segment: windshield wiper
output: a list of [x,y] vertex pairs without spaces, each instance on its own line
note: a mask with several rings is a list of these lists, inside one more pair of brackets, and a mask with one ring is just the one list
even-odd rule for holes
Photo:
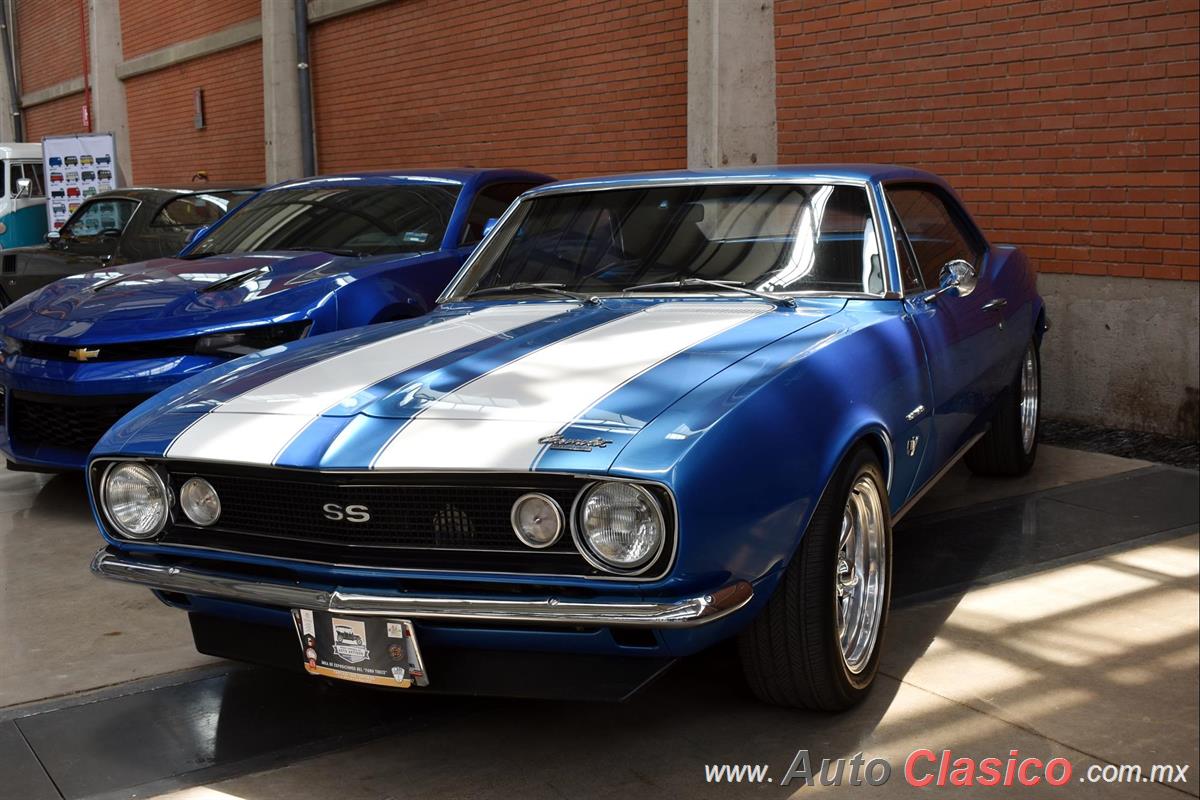
[[333,248],[317,246],[305,247],[295,247],[277,248],[278,251],[287,252],[318,252],[336,256],[352,257],[361,258],[369,254],[347,248]]
[[219,253],[211,252],[196,252],[177,257],[183,260],[197,260],[219,255]]
[[746,287],[744,282],[714,280],[692,277],[672,281],[658,282],[641,284],[625,288],[621,292],[626,293],[641,290],[664,288],[680,288],[700,286],[704,286],[733,291],[768,300],[780,306],[794,307],[797,303],[793,297],[766,292]]
[[500,294],[530,292],[541,292],[566,297],[591,305],[598,305],[600,301],[598,297],[572,291],[565,289],[565,284],[555,283],[543,283],[518,282],[504,285],[474,290],[464,295],[463,299],[494,294]]

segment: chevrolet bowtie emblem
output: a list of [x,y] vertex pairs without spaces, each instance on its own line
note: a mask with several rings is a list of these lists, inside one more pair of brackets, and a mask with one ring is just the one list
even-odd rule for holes
[[80,362],[85,362],[99,356],[100,351],[98,349],[94,350],[91,350],[84,347],[81,347],[68,352],[68,356]]

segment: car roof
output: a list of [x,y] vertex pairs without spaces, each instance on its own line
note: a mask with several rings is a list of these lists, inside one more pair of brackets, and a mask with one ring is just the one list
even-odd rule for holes
[[344,186],[351,183],[366,185],[441,184],[463,185],[477,179],[545,182],[553,180],[550,176],[535,172],[517,169],[460,167],[456,168],[402,169],[353,172],[315,176],[288,181],[272,186],[270,190],[306,186]]
[[250,192],[257,191],[259,187],[253,185],[215,184],[199,184],[179,187],[119,187],[100,193],[89,199],[105,197],[129,197],[144,201],[164,201],[176,196],[233,191],[243,191]]
[[860,182],[906,180],[944,184],[943,180],[932,173],[918,169],[894,165],[864,164],[812,164],[808,165],[778,165],[744,168],[680,170],[633,173],[564,180],[538,187],[529,194],[534,196],[547,193],[641,187],[656,185],[723,183],[768,183],[780,181],[795,182],[810,181],[817,183],[825,181]]

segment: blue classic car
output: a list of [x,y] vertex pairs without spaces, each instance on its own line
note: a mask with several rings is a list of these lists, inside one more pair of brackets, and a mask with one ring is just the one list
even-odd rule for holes
[[311,674],[429,691],[525,692],[518,680],[637,686],[673,660],[735,636],[750,687],[767,702],[835,711],[860,701],[875,677],[891,595],[891,525],[959,458],[984,475],[1017,475],[1029,470],[1037,450],[1040,340],[1047,324],[1030,267],[1019,249],[988,243],[945,181],[924,172],[892,167],[825,166],[713,172],[669,172],[556,183],[529,192],[510,208],[446,291],[439,309],[423,318],[316,338],[243,358],[169,390],[117,424],[94,450],[87,475],[96,518],[107,542],[92,564],[96,574],[151,587],[166,604],[188,611],[197,647],[208,654],[305,668]]
[[[285,183],[259,193],[209,227],[199,228],[179,256],[105,267],[57,281],[17,301],[0,312],[0,448],[12,466],[45,470],[83,469],[88,452],[111,425],[145,399],[180,380],[239,356],[308,336],[425,314],[483,235],[484,230],[521,192],[551,180],[547,176],[523,171],[466,169],[328,176]],[[116,220],[93,219],[93,227],[120,229]]]

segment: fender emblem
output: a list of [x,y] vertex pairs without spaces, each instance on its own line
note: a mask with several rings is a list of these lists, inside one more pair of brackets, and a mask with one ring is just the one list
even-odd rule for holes
[[581,439],[565,438],[561,433],[542,437],[538,440],[539,444],[547,445],[549,449],[589,452],[595,448],[604,448],[613,441],[601,438]]
[[91,350],[85,347],[81,347],[76,349],[68,351],[67,355],[79,362],[85,362],[91,359],[98,357],[100,353],[99,349]]

